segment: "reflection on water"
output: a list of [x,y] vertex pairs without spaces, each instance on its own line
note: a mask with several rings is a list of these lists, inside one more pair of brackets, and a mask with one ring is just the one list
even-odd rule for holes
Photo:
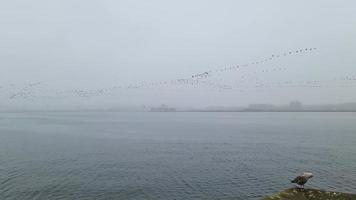
[[55,113],[0,113],[0,199],[254,199],[291,186],[289,182],[296,174],[304,170],[312,171],[315,175],[308,186],[318,188],[356,193],[356,114],[352,113],[152,113],[59,112]]

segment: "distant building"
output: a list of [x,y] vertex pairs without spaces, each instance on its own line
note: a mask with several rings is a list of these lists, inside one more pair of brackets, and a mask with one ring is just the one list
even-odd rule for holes
[[164,104],[163,104],[159,107],[155,107],[151,108],[151,110],[149,111],[154,112],[175,112],[176,110],[175,108],[171,108]]
[[289,105],[289,109],[294,110],[302,110],[303,108],[303,106],[301,102],[299,101],[291,101]]

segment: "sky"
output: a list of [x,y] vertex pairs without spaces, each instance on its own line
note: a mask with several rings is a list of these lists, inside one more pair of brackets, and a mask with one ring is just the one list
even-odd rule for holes
[[[178,1],[160,0],[145,1],[141,0],[50,0],[14,0],[0,2],[0,108],[59,107],[74,107],[156,106],[162,104],[181,107],[228,106],[240,106],[252,103],[266,103],[283,104],[293,100],[299,100],[306,104],[344,103],[356,101],[356,81],[341,81],[345,77],[356,77],[356,2],[352,0],[339,0],[290,1],[282,0],[258,1],[222,0],[218,1],[200,0],[182,0]],[[188,84],[167,84],[138,88],[125,88],[126,86],[143,82],[148,83],[183,79],[209,71],[209,77],[202,77],[200,85]],[[241,65],[288,52],[310,48],[316,50],[295,54],[258,65],[215,73],[214,69],[224,69],[231,66]],[[81,97],[73,92],[78,90],[93,91],[126,85],[121,89],[105,91],[99,95]],[[310,87],[309,81],[318,81],[318,87]],[[73,91],[68,95],[64,95],[60,91]],[[28,89],[28,84],[41,83]],[[208,86],[207,82],[221,87]],[[256,82],[265,87],[256,87]]]

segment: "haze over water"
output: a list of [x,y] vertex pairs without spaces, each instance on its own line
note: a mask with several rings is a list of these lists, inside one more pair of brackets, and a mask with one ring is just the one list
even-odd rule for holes
[[151,1],[75,0],[34,1],[17,0],[3,2],[0,8],[0,21],[2,28],[0,35],[0,97],[1,103],[0,110],[9,109],[71,109],[79,107],[92,108],[103,108],[166,104],[177,107],[218,106],[245,106],[251,103],[263,103],[282,104],[294,100],[299,100],[306,104],[327,104],[355,102],[356,71],[355,64],[356,45],[354,24],[356,24],[356,4],[353,0],[342,1],[326,0],[285,2],[281,0],[263,1],[214,1],[198,0],[193,2],[188,0],[176,1],[155,0]]
[[126,113],[104,112],[30,112],[28,113],[0,113],[0,198],[5,200],[22,199],[183,199],[255,199],[292,186],[289,180],[304,170],[312,171],[315,175],[308,185],[310,187],[356,193],[356,146],[355,124],[356,118],[355,113]]
[[[105,199],[160,199],[164,200],[207,199],[255,199],[292,186],[289,181],[303,171],[311,171],[315,177],[307,183],[308,187],[356,193],[356,114],[352,112],[356,110],[356,60],[356,1],[314,0],[285,1],[281,0],[258,1],[226,0],[215,1],[203,0],[190,1],[144,0],[13,0],[0,3],[0,200]],[[145,112],[103,112],[108,111],[297,111],[301,113],[283,113]],[[302,113],[302,111],[347,111],[351,113]]]

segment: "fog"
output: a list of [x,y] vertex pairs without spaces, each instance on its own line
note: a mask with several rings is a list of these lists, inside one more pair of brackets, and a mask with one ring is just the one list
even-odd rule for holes
[[[243,1],[231,0],[213,1],[201,0],[191,1],[185,0],[177,1],[155,0],[150,1],[86,0],[36,0],[30,1],[20,0],[2,1],[0,8],[0,108],[71,108],[80,106],[101,108],[106,107],[154,106],[164,104],[180,107],[229,106],[239,106],[251,103],[266,103],[282,104],[296,99],[309,104],[339,103],[356,101],[355,87],[356,83],[356,38],[356,2],[351,0],[347,1],[331,1],[325,0],[303,1]],[[254,62],[270,58],[267,62],[257,64]],[[207,76],[191,77],[209,71]],[[186,79],[187,83],[178,83],[177,79]],[[78,91],[86,91],[84,95],[78,95]],[[229,69],[239,64],[240,68]]]

